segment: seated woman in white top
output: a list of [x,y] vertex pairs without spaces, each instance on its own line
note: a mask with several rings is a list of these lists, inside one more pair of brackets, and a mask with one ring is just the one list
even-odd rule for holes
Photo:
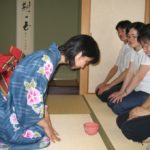
[[123,85],[119,91],[115,92],[109,96],[108,106],[112,109],[113,112],[119,115],[129,111],[130,110],[135,107],[142,104],[148,97],[150,94],[150,61],[149,57],[145,54],[139,41],[138,40],[138,36],[139,34],[141,29],[143,28],[144,24],[140,22],[135,22],[134,24],[133,22],[128,31],[128,42],[131,47],[135,50],[132,55],[131,60],[130,66],[129,67],[128,72],[124,81]]
[[[150,95],[147,100],[141,105],[134,108],[129,112],[122,115],[118,116],[117,121],[117,123],[119,127],[122,131],[122,132],[128,139],[132,139],[133,141],[145,143],[146,142],[150,142]],[[150,57],[150,24],[149,24],[145,26],[140,33],[139,40],[140,40],[145,53]],[[139,99],[139,97],[136,97],[136,99]]]

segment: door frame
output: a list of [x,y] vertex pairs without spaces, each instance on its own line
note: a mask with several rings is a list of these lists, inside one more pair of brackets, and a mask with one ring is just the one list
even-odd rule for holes
[[[81,34],[86,34],[90,35],[90,22],[91,6],[91,0],[81,0]],[[79,90],[80,95],[83,95],[88,93],[88,83],[89,79],[88,81],[89,73],[89,68],[88,66],[82,70],[81,68],[80,71],[80,81],[79,85],[80,91]]]

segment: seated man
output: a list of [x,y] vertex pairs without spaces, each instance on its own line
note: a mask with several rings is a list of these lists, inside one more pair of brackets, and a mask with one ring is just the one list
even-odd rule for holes
[[[104,102],[108,102],[108,97],[114,92],[120,89],[122,85],[124,79],[126,75],[129,65],[131,57],[131,54],[133,50],[128,44],[128,42],[126,32],[127,28],[131,25],[131,22],[127,20],[122,20],[124,21],[120,21],[116,26],[116,30],[118,34],[119,39],[123,42],[123,44],[118,56],[117,60],[113,67],[111,68],[106,77],[104,81],[97,86],[96,90],[96,94],[100,100]],[[118,76],[114,79],[113,78],[118,72]],[[112,80],[111,82],[109,81]]]

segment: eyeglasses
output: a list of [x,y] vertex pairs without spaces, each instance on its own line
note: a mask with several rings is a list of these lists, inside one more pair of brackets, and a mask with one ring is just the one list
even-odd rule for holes
[[131,35],[127,35],[127,38],[130,39],[137,39],[139,37],[135,35],[133,35],[129,36]]

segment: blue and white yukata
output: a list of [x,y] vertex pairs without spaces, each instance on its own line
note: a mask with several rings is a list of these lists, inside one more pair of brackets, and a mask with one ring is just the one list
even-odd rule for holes
[[46,94],[47,86],[49,81],[52,77],[52,75],[56,69],[60,60],[60,53],[57,46],[54,42],[48,49],[43,49],[39,51],[33,53],[27,56],[19,63],[11,77],[8,94],[6,98],[0,91],[0,149],[17,150],[30,150],[39,149],[45,147],[49,145],[50,141],[42,127],[38,126],[37,124],[40,120],[44,118],[44,114]]

